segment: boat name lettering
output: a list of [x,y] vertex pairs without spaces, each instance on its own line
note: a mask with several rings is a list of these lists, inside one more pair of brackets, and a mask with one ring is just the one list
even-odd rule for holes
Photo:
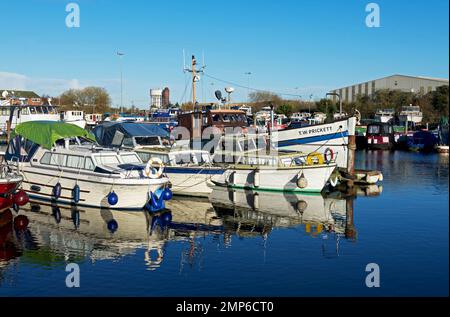
[[305,135],[319,133],[323,133],[332,132],[332,126],[328,126],[326,127],[314,128],[310,129],[306,129],[299,132],[301,135]]

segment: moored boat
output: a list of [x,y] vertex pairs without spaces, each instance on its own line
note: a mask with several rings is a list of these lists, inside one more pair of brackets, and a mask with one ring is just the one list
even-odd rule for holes
[[78,110],[69,110],[61,112],[61,120],[68,123],[77,125],[78,126],[83,129],[86,127],[86,121],[84,117],[84,111]]
[[352,117],[340,120],[329,123],[305,126],[292,129],[287,129],[273,132],[271,136],[272,142],[274,147],[280,150],[287,151],[294,151],[307,153],[316,152],[323,154],[326,149],[330,149],[336,156],[336,162],[339,168],[347,169],[348,153],[348,136],[355,136],[356,117]]
[[110,123],[98,125],[93,131],[99,143],[104,146],[114,146],[135,151],[144,162],[151,160],[157,160],[165,165],[164,172],[169,178],[173,193],[178,195],[207,197],[212,191],[206,182],[215,176],[223,174],[225,169],[212,165],[212,159],[209,151],[190,149],[188,147],[170,146],[169,133],[156,125],[126,122],[127,123]]
[[22,183],[23,178],[18,172],[14,170],[4,161],[0,163],[0,211],[4,210],[11,207],[15,204],[18,206],[22,206],[28,202],[28,198],[27,194],[23,191],[19,189]]
[[366,145],[367,149],[372,150],[390,150],[394,148],[395,144],[395,139],[393,127],[390,123],[374,122],[367,125],[366,136]]
[[74,125],[60,122],[42,122],[38,121],[24,123],[17,126],[15,130],[5,155],[5,159],[18,165],[20,170],[24,177],[23,187],[31,198],[48,201],[54,201],[64,204],[101,208],[122,209],[134,209],[138,210],[146,207],[152,211],[164,209],[164,199],[171,199],[172,193],[167,187],[169,179],[162,177],[163,166],[145,166],[137,154],[130,151],[116,151],[99,147],[95,142],[94,135]]
[[214,161],[226,167],[227,172],[211,181],[216,185],[234,188],[250,189],[258,191],[275,191],[320,193],[329,181],[331,176],[337,165],[334,160],[330,149],[326,150],[325,155],[315,152],[307,154],[298,152],[292,153],[282,153],[272,149],[268,149],[263,135],[228,135],[221,138],[214,152]]

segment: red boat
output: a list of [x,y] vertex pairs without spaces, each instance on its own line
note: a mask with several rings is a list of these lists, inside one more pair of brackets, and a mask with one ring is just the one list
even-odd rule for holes
[[19,189],[23,179],[21,175],[16,172],[12,171],[8,165],[4,163],[0,163],[0,212],[15,205],[20,206],[25,205],[29,200],[28,196],[24,190]]

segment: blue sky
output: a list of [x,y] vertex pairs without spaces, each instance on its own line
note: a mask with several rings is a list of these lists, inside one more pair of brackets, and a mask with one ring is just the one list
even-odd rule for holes
[[[135,105],[145,109],[149,103],[149,88],[170,86],[172,103],[189,100],[191,91],[190,86],[185,89],[188,75],[182,72],[182,49],[186,50],[186,60],[193,53],[201,64],[204,52],[207,75],[246,86],[249,79],[250,87],[284,93],[299,94],[307,100],[312,93],[317,100],[331,89],[396,73],[449,78],[449,4],[447,0],[393,0],[375,1],[381,9],[381,28],[369,28],[365,25],[367,1],[353,0],[328,1],[272,0],[183,1],[179,0],[158,1],[56,0],[3,1],[0,23],[1,45],[0,72],[0,88],[29,89],[41,93],[57,95],[66,89],[95,85],[107,88],[117,106],[120,102],[120,71],[117,50],[123,51],[124,105]],[[198,87],[198,101],[213,101],[213,91],[230,85],[203,75]],[[80,28],[67,28],[65,7],[72,1],[80,6]],[[246,101],[247,89],[237,88],[232,99]],[[253,73],[248,79],[245,72]]]

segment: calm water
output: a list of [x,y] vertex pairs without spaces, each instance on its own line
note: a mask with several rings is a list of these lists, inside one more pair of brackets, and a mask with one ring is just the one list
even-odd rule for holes
[[[397,152],[358,152],[357,167],[382,170],[384,175],[383,185],[359,190],[356,199],[352,200],[336,193],[325,196],[262,194],[256,197],[251,193],[242,191],[230,192],[223,190],[214,192],[210,200],[172,200],[168,206],[169,212],[155,217],[143,212],[126,213],[85,209],[73,210],[37,204],[26,205],[19,213],[3,213],[0,218],[0,295],[66,296],[81,295],[183,296],[260,295],[378,296],[385,295],[448,295],[449,241],[448,214],[448,156]],[[67,288],[65,284],[65,265],[71,261],[80,265],[80,288]],[[369,288],[365,287],[366,265],[373,262],[379,264],[381,275],[381,288]],[[16,230],[8,220],[10,215],[16,218]]]

